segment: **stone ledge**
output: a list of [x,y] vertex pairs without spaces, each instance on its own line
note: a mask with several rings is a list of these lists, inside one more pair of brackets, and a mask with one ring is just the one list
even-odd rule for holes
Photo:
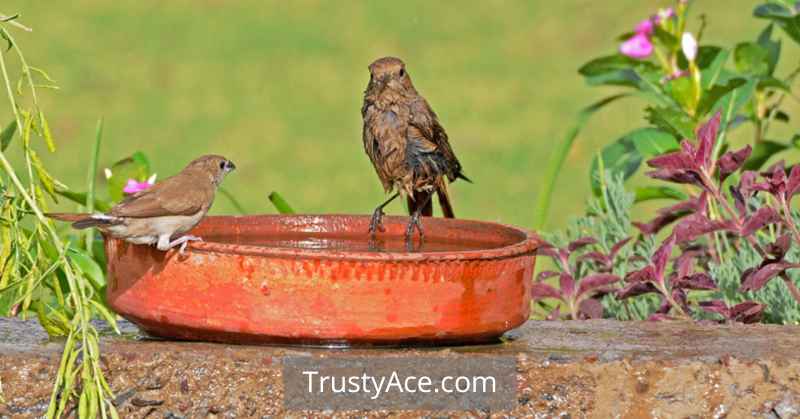
[[[779,418],[800,416],[800,327],[751,325],[710,326],[673,322],[618,322],[601,320],[576,322],[529,322],[511,334],[512,341],[496,345],[446,348],[329,350],[294,347],[262,347],[141,340],[112,337],[103,338],[103,359],[122,417],[251,417],[316,414],[324,416],[417,417],[421,414],[440,416],[448,412],[380,411],[376,412],[284,412],[281,358],[292,355],[383,356],[433,354],[448,357],[472,357],[490,354],[514,355],[518,360],[518,405],[510,412],[449,412],[453,414],[472,416],[556,417],[567,415],[574,417],[764,417]],[[0,319],[0,372],[6,404],[0,407],[0,417],[39,417],[44,411],[62,347],[56,342],[47,342],[46,335],[34,322]],[[126,330],[136,330],[129,323]]]

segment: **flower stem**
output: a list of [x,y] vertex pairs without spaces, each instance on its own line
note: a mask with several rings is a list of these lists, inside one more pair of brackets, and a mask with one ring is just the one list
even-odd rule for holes
[[794,236],[794,240],[796,243],[800,243],[800,231],[797,226],[795,222],[790,208],[787,200],[785,196],[780,196],[780,202],[784,215],[785,220],[791,231]]
[[794,283],[788,275],[784,272],[780,275],[796,302],[800,305],[800,292]]

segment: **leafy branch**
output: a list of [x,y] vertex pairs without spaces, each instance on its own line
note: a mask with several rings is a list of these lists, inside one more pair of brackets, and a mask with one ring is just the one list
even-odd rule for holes
[[[55,188],[59,183],[48,173],[32,146],[34,138],[41,138],[52,153],[56,149],[45,114],[39,105],[36,76],[40,76],[52,84],[52,79],[43,71],[28,64],[9,27],[22,27],[11,19],[0,19],[0,33],[17,59],[21,75],[15,91],[9,69],[9,57],[4,53],[0,54],[0,71],[6,96],[14,117],[10,126],[3,131],[19,138],[24,158],[23,172],[17,171],[5,152],[13,139],[4,140],[0,156],[0,166],[5,179],[0,184],[3,194],[1,214],[3,218],[1,228],[4,239],[2,253],[3,274],[0,280],[0,296],[12,302],[8,314],[26,316],[34,312],[50,335],[67,335],[47,414],[49,418],[60,417],[69,409],[77,409],[77,417],[118,417],[111,401],[113,394],[103,375],[100,364],[99,334],[90,321],[97,314],[117,329],[114,315],[102,304],[101,285],[92,275],[93,262],[83,251],[64,241],[44,215],[46,193],[55,199]],[[21,101],[26,90],[30,97],[30,103],[26,105]]]

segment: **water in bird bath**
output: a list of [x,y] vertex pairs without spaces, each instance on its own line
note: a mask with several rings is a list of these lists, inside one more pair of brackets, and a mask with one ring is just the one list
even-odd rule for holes
[[314,250],[325,251],[368,252],[393,253],[426,252],[453,252],[485,250],[501,247],[504,243],[476,240],[467,238],[449,239],[434,237],[427,237],[421,240],[416,234],[410,249],[403,236],[386,236],[380,235],[372,241],[364,235],[340,235],[326,234],[322,235],[306,234],[286,234],[282,235],[259,236],[237,235],[204,237],[204,241],[231,244],[257,246],[268,248]]

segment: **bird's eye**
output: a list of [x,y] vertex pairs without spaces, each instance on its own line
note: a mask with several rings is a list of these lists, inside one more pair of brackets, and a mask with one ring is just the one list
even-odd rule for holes
[[405,75],[405,70],[401,68],[399,72],[399,76],[402,77]]
[[224,170],[226,166],[226,162],[225,161],[221,161],[219,166],[221,167],[219,168]]

